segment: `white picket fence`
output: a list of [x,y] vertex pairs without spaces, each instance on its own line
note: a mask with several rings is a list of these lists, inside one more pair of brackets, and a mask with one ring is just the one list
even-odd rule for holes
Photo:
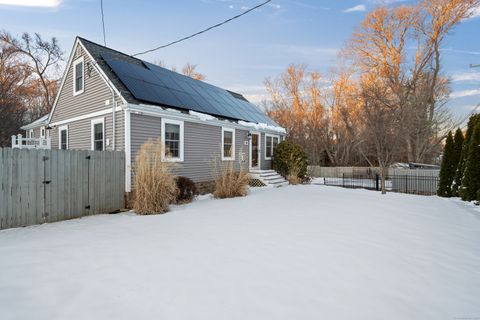
[[50,137],[44,138],[34,138],[24,137],[20,134],[18,135],[13,135],[12,138],[12,148],[29,149],[47,149],[47,150],[51,149],[51,139]]

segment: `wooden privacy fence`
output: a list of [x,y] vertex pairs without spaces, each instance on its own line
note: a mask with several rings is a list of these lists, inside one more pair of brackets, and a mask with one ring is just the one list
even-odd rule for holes
[[70,219],[93,214],[113,212],[124,208],[125,176],[125,153],[121,152],[88,151],[74,150],[4,149],[0,148],[0,229],[24,226]]

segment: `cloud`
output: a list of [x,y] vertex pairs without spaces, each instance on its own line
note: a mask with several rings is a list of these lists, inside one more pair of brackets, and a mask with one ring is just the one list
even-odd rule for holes
[[471,81],[475,82],[479,82],[480,80],[480,73],[472,72],[462,72],[460,73],[456,73],[452,75],[451,80],[454,82]]
[[480,17],[480,6],[475,8],[474,8],[471,13],[471,17],[470,15],[469,19],[472,19]]
[[445,49],[440,49],[440,51],[445,52],[448,54],[451,53],[457,54],[474,55],[480,55],[480,51],[476,51],[460,50],[449,48],[443,48]]
[[0,5],[22,6],[35,7],[56,7],[60,5],[62,1],[63,0],[0,0]]
[[362,4],[359,5],[345,9],[343,12],[345,13],[358,12],[363,12],[367,10],[366,5]]
[[480,95],[480,89],[474,89],[470,90],[464,90],[452,92],[449,97],[452,99],[467,97],[471,96],[475,96]]

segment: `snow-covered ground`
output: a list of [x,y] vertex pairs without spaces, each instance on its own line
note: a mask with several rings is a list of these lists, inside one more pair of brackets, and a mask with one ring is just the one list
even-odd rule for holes
[[480,319],[480,212],[473,207],[455,200],[398,194],[381,195],[377,192],[311,185],[274,189],[257,189],[245,198],[222,200],[201,199],[190,205],[174,207],[172,212],[158,216],[137,216],[132,214],[102,215],[46,225],[0,231],[0,319],[243,319]]

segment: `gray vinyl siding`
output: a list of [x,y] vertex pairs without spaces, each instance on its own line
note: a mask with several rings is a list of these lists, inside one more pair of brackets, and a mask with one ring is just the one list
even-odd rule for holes
[[[228,163],[221,160],[222,132],[222,127],[190,122],[184,121],[184,162],[175,162],[173,173],[179,176],[185,176],[191,179],[195,182],[202,182],[214,180],[215,168],[215,161],[219,166]],[[157,139],[161,137],[161,118],[143,115],[131,114],[131,151],[132,163],[134,167],[136,155],[142,144],[149,139]],[[248,140],[248,131],[235,129],[235,167],[239,170],[241,161],[240,159],[245,159],[241,164],[248,170],[248,145],[243,144]]]
[[131,129],[131,163],[134,164],[137,153],[142,145],[144,143],[149,139],[159,139],[161,136],[161,118],[157,117],[147,116],[135,114],[132,113],[130,117]]
[[260,145],[261,161],[260,166],[262,170],[267,170],[271,169],[271,160],[267,160],[265,157],[266,142],[265,139],[265,133],[261,133],[261,141]]
[[[79,44],[78,48],[74,48],[74,56],[67,72],[65,76],[66,78],[59,96],[51,121],[53,123],[70,119],[79,116],[111,108],[112,93],[108,86],[93,66],[92,60]],[[81,55],[84,59],[84,93],[73,96],[73,64]],[[106,107],[105,100],[110,100],[110,105]],[[119,105],[120,98],[116,95],[115,99]]]
[[[68,128],[68,145],[69,149],[87,150],[91,150],[91,134],[92,136],[91,120],[104,118],[105,130],[104,128],[105,136],[105,144],[107,144],[107,139],[109,139],[109,145],[105,145],[105,150],[113,150],[113,140],[112,113],[98,117],[94,117],[76,121],[65,124]],[[117,152],[118,151],[124,150],[124,112],[119,110],[116,114],[116,139],[115,143]],[[52,149],[58,149],[59,145],[59,126],[50,130]]]

